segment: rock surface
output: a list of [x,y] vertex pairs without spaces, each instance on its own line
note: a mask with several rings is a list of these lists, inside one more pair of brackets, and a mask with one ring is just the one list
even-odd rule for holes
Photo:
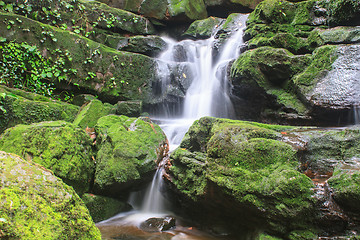
[[25,159],[39,164],[53,171],[55,175],[63,179],[64,182],[74,187],[79,195],[89,190],[95,168],[94,157],[91,140],[84,130],[78,128],[73,124],[62,121],[56,121],[54,122],[47,122],[35,123],[31,125],[18,125],[5,131],[0,137],[0,149],[12,153],[17,154]]
[[69,122],[73,121],[79,109],[79,107],[59,101],[56,101],[46,97],[32,93],[27,92],[17,89],[10,88],[0,85],[0,134],[7,128],[13,127],[17,124],[28,124],[45,121],[65,120]]
[[[313,184],[309,178],[297,171],[298,162],[296,156],[296,151],[289,145],[281,141],[282,136],[281,132],[289,128],[285,126],[279,126],[263,125],[255,123],[205,117],[195,122],[191,127],[177,150],[171,156],[171,165],[168,169],[170,184],[180,196],[180,204],[192,217],[199,218],[209,227],[218,224],[229,231],[233,225],[248,232],[254,231],[260,226],[266,231],[279,235],[286,236],[296,230],[311,230],[314,217],[314,200],[311,196]],[[205,217],[201,217],[203,211],[209,212]],[[215,220],[221,216],[222,224]]]
[[96,227],[90,216],[88,211],[83,203],[73,189],[65,184],[58,178],[53,175],[51,171],[45,169],[39,165],[25,161],[19,157],[13,154],[7,153],[0,151],[0,213],[1,217],[0,226],[0,237],[3,239],[85,239],[101,239],[100,231]]
[[150,218],[140,224],[140,228],[145,231],[150,232],[158,232],[170,230],[171,228],[175,226],[175,218],[171,217],[166,217],[162,218]]
[[97,161],[96,168],[94,188],[95,192],[104,195],[120,198],[125,196],[127,192],[133,190],[138,186],[150,181],[151,177],[157,166],[167,152],[167,142],[166,137],[158,125],[154,124],[147,118],[130,118],[125,116],[109,115],[99,119],[95,128],[97,136],[97,143],[96,145],[98,150],[96,158]]

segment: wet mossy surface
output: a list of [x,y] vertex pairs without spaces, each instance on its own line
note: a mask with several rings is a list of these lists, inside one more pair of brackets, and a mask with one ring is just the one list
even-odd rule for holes
[[119,198],[118,194],[123,191],[124,193],[130,189],[149,181],[159,162],[166,153],[166,137],[158,125],[154,124],[147,118],[130,118],[126,116],[109,115],[99,119],[95,128],[97,136],[97,161],[95,179],[95,191],[107,195],[113,196]]
[[116,216],[115,215],[130,209],[130,206],[126,203],[113,198],[106,197],[92,194],[84,194],[81,198],[89,210],[89,212],[94,222],[99,222],[107,219],[111,217]]
[[84,131],[69,123],[62,121],[56,121],[54,122],[47,122],[35,123],[31,125],[18,125],[5,131],[0,137],[0,149],[8,152],[17,154],[25,159],[39,164],[53,171],[55,175],[63,179],[68,184],[72,186],[80,194],[89,190],[95,168],[95,164],[93,159],[94,155],[92,148],[92,142],[88,135]]
[[74,105],[68,104],[60,101],[56,101],[46,97],[32,93],[27,92],[17,89],[10,88],[0,85],[0,106],[5,110],[1,112],[0,119],[0,134],[6,129],[14,126],[18,124],[28,124],[45,121],[63,120],[70,122],[74,120],[76,115],[79,110],[79,107]]
[[65,184],[58,178],[53,175],[51,171],[44,169],[42,166],[27,162],[15,155],[3,152],[0,152],[0,177],[1,181],[0,192],[0,210],[1,218],[0,225],[1,229],[0,236],[3,239],[101,239],[101,235],[90,216],[88,210],[73,189]]
[[[0,18],[1,22],[0,29],[1,34],[9,41],[27,42],[38,46],[45,56],[49,58],[59,50],[63,51],[71,49],[70,53],[71,61],[66,62],[66,66],[71,69],[76,69],[70,74],[65,82],[55,83],[60,89],[64,86],[67,90],[71,85],[75,89],[79,88],[83,91],[97,94],[107,101],[113,101],[133,99],[148,99],[151,94],[148,83],[154,78],[156,61],[143,55],[117,51],[76,34],[34,21],[19,15],[4,13],[0,13]],[[14,25],[9,29],[6,28],[9,21],[13,21]]]
[[[199,204],[205,208],[213,208],[215,216],[217,209],[231,219],[237,219],[238,224],[251,228],[261,223],[264,229],[283,236],[294,230],[306,229],[314,218],[313,212],[315,200],[311,198],[313,183],[309,178],[297,170],[299,163],[296,156],[296,151],[289,145],[281,141],[282,137],[282,132],[294,128],[289,126],[260,125],[249,122],[204,117],[194,123],[189,130],[180,146],[171,156],[171,165],[168,171],[171,177],[171,183],[178,193],[186,198],[193,204]],[[244,214],[248,215],[247,222],[241,221],[237,214]],[[233,213],[227,209],[230,201]],[[183,202],[185,208],[191,206]],[[216,208],[212,202],[219,204]],[[224,204],[220,203],[223,198]]]

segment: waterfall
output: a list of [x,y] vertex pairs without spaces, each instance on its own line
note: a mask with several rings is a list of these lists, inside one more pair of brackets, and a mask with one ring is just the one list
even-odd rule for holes
[[[171,152],[178,147],[185,134],[193,122],[203,116],[208,116],[230,118],[234,117],[234,110],[229,96],[230,92],[230,84],[227,78],[227,66],[229,62],[239,56],[240,52],[240,48],[243,44],[242,37],[246,19],[248,15],[240,15],[236,21],[238,29],[229,36],[217,53],[214,46],[218,40],[213,35],[211,38],[203,40],[185,40],[178,42],[168,38],[164,38],[168,45],[168,49],[162,53],[158,60],[158,77],[162,80],[158,90],[163,96],[174,91],[171,81],[175,78],[182,80],[186,90],[181,113],[168,109],[161,109],[164,111],[158,111],[150,117],[158,123],[168,138]],[[123,225],[131,224],[139,226],[145,220],[152,217],[163,217],[169,214],[165,198],[162,195],[164,166],[167,159],[164,159],[158,168],[152,182],[149,186],[141,204],[136,201],[143,195],[141,192],[133,193],[129,200],[130,204],[134,206],[135,211],[129,213],[121,214],[102,222],[104,224],[113,222],[121,219]],[[175,70],[181,76],[174,76],[174,68]],[[169,106],[165,104],[162,106]]]
[[184,78],[193,78],[186,81],[192,81],[186,92],[181,116],[179,117],[166,114],[159,116],[152,116],[158,123],[168,137],[171,151],[178,147],[182,139],[190,126],[195,120],[205,116],[209,116],[227,118],[235,118],[233,106],[229,97],[230,91],[230,84],[227,78],[226,68],[229,62],[239,56],[240,52],[240,47],[244,44],[242,38],[243,32],[247,15],[240,15],[235,23],[238,27],[236,32],[232,33],[219,50],[219,54],[214,59],[215,51],[214,46],[217,40],[214,35],[210,39],[200,40],[187,40],[176,42],[172,39],[164,38],[169,47],[159,58],[159,66],[158,73],[162,80],[162,87],[161,91],[165,94],[170,91],[171,86],[170,82],[173,64],[190,67],[191,76],[182,73]]

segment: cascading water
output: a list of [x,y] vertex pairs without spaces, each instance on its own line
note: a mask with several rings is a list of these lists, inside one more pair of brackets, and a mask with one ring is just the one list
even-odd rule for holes
[[[170,109],[164,109],[150,117],[158,123],[167,136],[170,146],[170,152],[180,145],[182,139],[192,123],[201,117],[208,116],[230,118],[234,117],[234,110],[229,96],[230,90],[230,84],[227,78],[226,70],[229,61],[235,59],[240,53],[240,48],[243,44],[242,37],[247,15],[240,15],[235,22],[237,30],[230,35],[220,49],[216,57],[214,46],[217,39],[213,36],[209,39],[193,41],[194,40],[185,40],[180,42],[176,42],[172,39],[164,38],[168,45],[168,49],[159,57],[158,70],[158,76],[161,78],[160,91],[164,95],[174,90],[170,84],[173,73],[172,71],[175,67],[185,82],[184,84],[187,88],[182,110],[180,114]],[[139,198],[140,193],[134,193],[131,198],[130,202],[134,206],[138,205],[138,209],[132,212],[118,215],[99,224],[110,224],[117,222],[124,225],[129,224],[136,225],[138,228],[142,222],[151,217],[163,217],[169,214],[167,211],[165,198],[161,195],[162,179],[162,173],[166,159],[160,165],[146,193],[142,204],[136,204],[134,200]],[[202,234],[203,238],[187,238],[183,231],[171,233],[175,235],[181,234],[181,239],[213,239]]]

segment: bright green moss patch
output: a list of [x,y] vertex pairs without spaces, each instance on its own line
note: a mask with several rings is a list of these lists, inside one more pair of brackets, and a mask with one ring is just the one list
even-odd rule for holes
[[112,106],[105,105],[99,100],[95,99],[90,102],[85,106],[83,106],[73,123],[84,129],[87,127],[92,128],[94,128],[99,118],[108,115],[112,110]]
[[0,237],[6,239],[81,239],[85,240],[90,239],[101,239],[101,235],[91,218],[88,211],[85,206],[72,188],[66,185],[49,171],[37,165],[25,161],[16,155],[0,152],[0,179],[2,179],[2,184],[0,187],[0,213],[1,217],[0,226],[1,228]]
[[118,186],[118,192],[129,187],[127,183],[133,181],[141,182],[144,181],[143,176],[149,174],[155,170],[158,163],[166,152],[166,138],[159,126],[153,123],[148,118],[130,118],[125,116],[109,115],[99,119],[95,128],[98,137],[97,142],[97,162],[95,178],[95,186],[100,191],[106,191],[107,187]]
[[4,131],[7,128],[15,126],[17,124],[28,124],[45,121],[64,120],[69,122],[73,121],[80,107],[77,106],[58,101],[56,101],[46,97],[32,93],[25,92],[20,90],[8,88],[4,86],[0,86],[0,133]]
[[68,184],[74,187],[79,194],[89,190],[91,180],[94,172],[95,166],[93,159],[92,143],[87,134],[82,130],[69,123],[61,121],[55,122],[45,122],[29,125],[18,125],[5,131],[0,137],[0,148],[1,150],[17,154],[23,157],[27,160],[40,164],[53,171],[56,175],[64,180]]
[[187,36],[191,36],[197,38],[209,38],[212,34],[215,28],[216,27],[224,20],[220,18],[210,17],[203,20],[197,20],[192,23],[183,35]]

